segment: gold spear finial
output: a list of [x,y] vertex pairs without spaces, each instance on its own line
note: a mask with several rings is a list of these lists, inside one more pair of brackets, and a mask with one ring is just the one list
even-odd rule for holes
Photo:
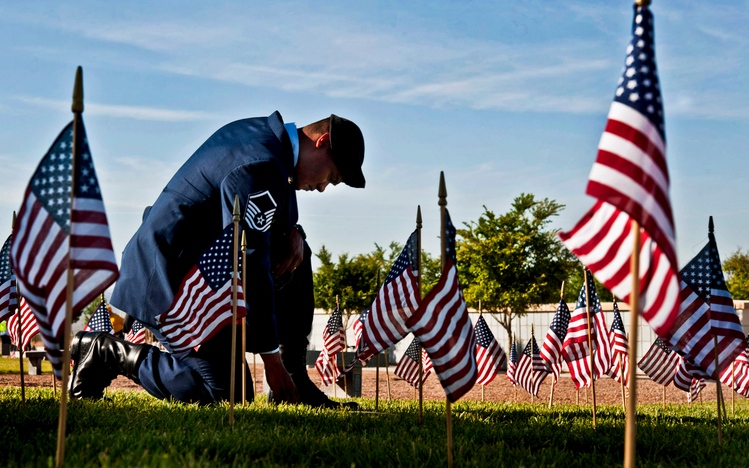
[[246,240],[246,233],[243,229],[241,239],[241,248],[242,252],[246,252],[247,245]]
[[72,112],[77,113],[82,113],[84,110],[83,98],[84,98],[83,90],[83,86],[82,67],[78,65],[76,72],[73,94],[73,99],[71,108]]
[[240,204],[238,195],[235,195],[233,211],[233,221],[237,222],[238,221],[240,220],[241,216]]
[[651,4],[651,0],[635,0],[635,5],[638,6],[643,7],[647,7]]

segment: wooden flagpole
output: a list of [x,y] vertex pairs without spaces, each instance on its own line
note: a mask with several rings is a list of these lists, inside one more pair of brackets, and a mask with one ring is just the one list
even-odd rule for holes
[[735,406],[734,397],[736,392],[735,391],[735,365],[733,361],[731,364],[731,398],[732,416],[735,416]]
[[[56,467],[61,468],[64,462],[65,450],[65,436],[67,412],[67,391],[70,368],[70,353],[69,349],[73,310],[72,306],[74,287],[74,272],[71,267],[70,256],[72,249],[72,236],[68,235],[68,254],[66,300],[66,314],[63,333],[63,349],[61,365],[62,369],[62,377],[60,407],[58,423],[58,428],[56,458]],[[76,71],[72,105],[71,109],[74,115],[73,121],[71,163],[70,173],[71,181],[69,215],[72,217],[75,190],[76,156],[78,149],[78,130],[81,114],[84,109],[83,96],[82,69],[79,65]]]
[[[417,277],[416,296],[421,303],[422,298],[422,290],[421,286],[422,278],[421,247],[421,231],[423,226],[420,205],[417,205],[416,223],[417,239],[416,257]],[[423,382],[424,380],[422,348],[420,341],[419,344],[418,350],[419,366],[418,394],[419,404],[419,413],[418,422],[420,426],[423,422]]]
[[662,405],[663,409],[665,409],[666,403],[666,387],[665,384],[662,388]]
[[[444,175],[444,171],[440,171],[440,177],[438,195],[438,204],[440,208],[440,216],[441,226],[440,230],[441,246],[441,268],[443,271],[447,261],[446,254],[447,243],[446,234],[446,218],[447,194]],[[447,448],[448,468],[452,468],[453,464],[452,429],[451,402],[446,397],[446,418],[447,440]]]
[[637,416],[636,412],[637,392],[637,351],[638,329],[638,318],[640,306],[639,258],[640,246],[640,227],[638,222],[633,219],[631,225],[633,240],[633,248],[630,260],[630,269],[632,280],[632,290],[630,296],[630,335],[633,345],[630,349],[629,358],[629,372],[630,394],[627,406],[625,430],[624,468],[634,468],[636,461],[636,432]]
[[[593,427],[595,430],[597,424],[596,417],[596,401],[595,386],[594,349],[592,341],[592,326],[590,310],[590,303],[589,280],[588,271],[586,267],[584,267],[584,278],[586,301],[587,329],[587,333],[589,349],[590,376],[591,380],[592,398],[592,407]],[[587,388],[586,390],[586,404],[587,402]]]
[[231,324],[232,330],[231,346],[230,391],[230,401],[229,420],[230,428],[233,429],[234,419],[235,388],[236,378],[236,359],[237,329],[236,325],[238,301],[238,269],[239,247],[239,222],[241,218],[241,211],[240,207],[239,196],[235,195],[233,211],[233,221],[234,227],[232,251],[233,255],[232,286],[232,320]]
[[[517,385],[515,382],[513,385],[513,401],[517,403]],[[513,333],[511,344],[513,348],[516,346],[517,340],[515,333]],[[513,376],[513,379],[516,383],[515,377],[515,373]],[[515,371],[516,372],[517,371],[517,367],[516,366]],[[517,362],[516,360],[516,364],[517,366]]]
[[[380,353],[375,354],[376,364],[376,374],[375,409],[376,413],[379,409],[379,396],[380,378],[379,380],[380,372]],[[381,286],[380,281],[381,281],[379,268],[378,267],[377,276],[377,291],[379,292]],[[384,351],[387,353],[387,350]]]
[[[343,349],[340,353],[341,365],[341,369],[345,369],[344,353],[346,348],[346,338],[345,329],[342,329],[344,345]],[[343,376],[343,381],[344,397],[348,396],[347,387],[347,377],[345,373],[341,376]],[[342,313],[340,305],[339,295],[336,295],[336,309]],[[337,363],[337,356],[335,359]]]
[[[248,365],[246,357],[246,314],[241,321],[241,351],[242,373],[241,377],[242,381],[241,388],[241,402],[243,406],[247,403],[247,383],[246,379],[247,375]],[[241,276],[243,295],[245,298],[247,294],[246,273],[246,254],[247,248],[245,231],[243,229],[241,237],[241,253],[242,257]],[[254,384],[253,386],[253,397],[254,395]],[[255,375],[250,376],[254,379]]]
[[[535,374],[533,366],[533,356],[534,352],[532,344],[535,338],[534,337],[534,325],[535,324],[531,323],[531,377],[531,388],[533,389],[535,386]],[[534,395],[531,391],[531,403],[534,403]]]
[[[713,332],[713,338],[715,362],[716,397],[718,420],[718,444],[722,445],[722,425],[721,408],[722,392],[720,378],[720,371],[719,350],[718,346],[717,335]],[[714,231],[714,225],[712,216],[710,216],[708,230],[711,235]]]
[[[15,307],[18,317],[18,337],[19,342],[18,346],[19,354],[20,376],[22,403],[25,407],[25,378],[24,373],[23,352],[22,345],[23,341],[22,336],[22,318],[20,304],[21,295],[16,282],[17,303]],[[11,232],[11,237],[14,232],[16,223],[16,212],[13,210]],[[53,375],[53,382],[54,380],[54,373]]]
[[618,353],[618,357],[620,368],[621,390],[623,411],[626,415],[626,403],[625,378],[625,374],[624,361],[622,355]]

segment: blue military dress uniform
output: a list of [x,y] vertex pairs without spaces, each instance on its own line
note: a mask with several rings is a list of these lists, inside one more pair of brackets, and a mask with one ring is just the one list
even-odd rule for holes
[[[120,276],[110,302],[146,325],[168,350],[168,345],[157,328],[156,317],[168,309],[181,282],[198,257],[221,233],[231,221],[235,195],[259,211],[244,224],[247,239],[247,290],[245,294],[248,329],[247,348],[253,352],[266,352],[278,349],[279,343],[294,342],[306,348],[306,338],[311,330],[314,306],[310,249],[305,243],[305,258],[288,284],[277,292],[270,270],[273,260],[283,258],[288,244],[285,238],[297,221],[296,186],[292,145],[280,114],[276,112],[269,117],[244,119],[226,125],[211,136],[176,173],[150,209],[144,214],[144,221],[123,252]],[[159,398],[174,398],[182,401],[208,402],[227,398],[228,392],[230,327],[226,327],[197,350],[177,355],[152,349],[138,370],[138,379],[148,392]],[[276,205],[273,210],[264,209],[270,202]],[[282,317],[277,328],[276,317]]]

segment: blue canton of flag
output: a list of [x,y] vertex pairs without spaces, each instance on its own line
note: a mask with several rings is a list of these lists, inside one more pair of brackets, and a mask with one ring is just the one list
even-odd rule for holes
[[114,333],[109,312],[105,303],[103,301],[98,308],[91,315],[88,322],[84,328],[87,331]]
[[128,333],[125,338],[125,340],[136,344],[141,344],[145,343],[145,326],[141,322],[136,320],[133,324],[130,331]]
[[632,38],[627,50],[627,55],[621,77],[616,90],[614,101],[629,106],[648,118],[655,128],[659,130],[661,137],[665,140],[663,108],[653,46],[654,40],[653,16],[648,8],[638,7],[633,25]]
[[[233,249],[233,229],[226,229],[218,239],[202,254],[197,263],[199,269],[213,291],[220,289],[227,282],[231,280],[233,269],[233,263],[232,259]],[[240,254],[238,265],[238,271],[241,271],[241,265],[242,257]]]

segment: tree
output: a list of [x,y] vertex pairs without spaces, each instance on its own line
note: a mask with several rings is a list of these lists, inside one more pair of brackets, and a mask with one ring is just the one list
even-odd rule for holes
[[[380,284],[384,282],[389,271],[403,249],[403,245],[392,241],[386,249],[375,243],[375,250],[369,253],[351,256],[347,253],[340,254],[335,262],[330,251],[323,245],[316,254],[321,264],[314,274],[315,306],[330,312],[336,308],[336,296],[339,297],[344,324],[347,329],[350,316],[361,312],[371,305],[379,289],[378,272],[380,273]],[[426,293],[439,280],[440,258],[436,259],[426,252],[422,252],[422,294]]]
[[558,215],[565,206],[548,199],[536,200],[533,194],[521,193],[512,203],[510,211],[499,216],[486,207],[478,220],[463,224],[467,228],[456,230],[460,238],[457,242],[458,269],[466,301],[475,308],[481,300],[481,308],[497,320],[511,336],[511,325],[514,318],[525,314],[529,307],[544,303],[558,301],[561,283],[568,278],[579,264],[556,236],[557,230],[548,229],[551,218]]
[[724,272],[727,278],[726,282],[733,299],[749,299],[749,253],[744,252],[739,248],[737,251],[731,254],[723,261],[722,266]]

